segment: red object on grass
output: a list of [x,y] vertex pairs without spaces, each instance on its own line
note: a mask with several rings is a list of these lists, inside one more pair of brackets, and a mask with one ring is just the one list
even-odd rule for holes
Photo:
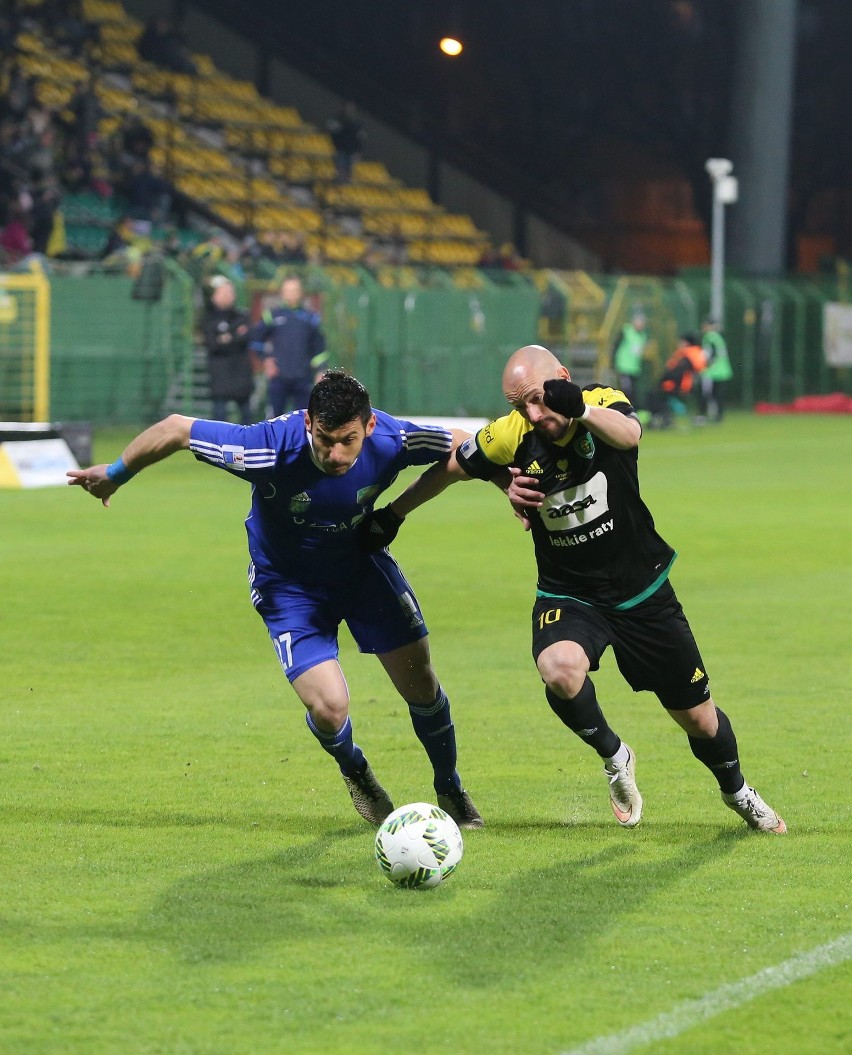
[[759,402],[755,404],[754,409],[756,413],[765,414],[807,413],[829,414],[852,413],[852,396],[839,392],[822,395],[807,395],[798,397],[788,404],[777,404],[765,402]]

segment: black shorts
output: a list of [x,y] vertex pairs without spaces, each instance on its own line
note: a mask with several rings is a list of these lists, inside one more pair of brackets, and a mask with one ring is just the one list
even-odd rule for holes
[[627,610],[597,609],[568,598],[538,597],[533,610],[533,655],[536,660],[544,649],[558,641],[573,641],[581,646],[589,659],[591,671],[599,669],[600,659],[607,647],[611,645],[620,672],[634,691],[648,690],[656,694],[663,706],[670,710],[685,710],[704,702],[710,695],[708,675],[687,619],[671,585],[667,580],[653,595],[635,607]]

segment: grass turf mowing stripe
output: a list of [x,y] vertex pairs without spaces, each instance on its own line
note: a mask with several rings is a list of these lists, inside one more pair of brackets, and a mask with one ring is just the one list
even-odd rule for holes
[[618,1033],[598,1037],[561,1055],[622,1055],[657,1041],[675,1037],[698,1024],[726,1011],[734,1009],[772,990],[781,988],[808,977],[826,968],[839,965],[852,959],[852,933],[847,933],[834,940],[735,982],[721,986],[698,999],[685,1001],[670,1011]]

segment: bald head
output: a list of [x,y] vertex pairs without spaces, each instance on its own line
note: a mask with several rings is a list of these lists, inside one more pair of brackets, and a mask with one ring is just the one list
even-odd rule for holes
[[504,370],[502,382],[504,393],[511,404],[515,403],[521,394],[531,386],[542,388],[544,381],[561,377],[567,377],[568,373],[553,353],[543,346],[529,345],[518,349],[509,359]]
[[509,359],[503,373],[503,391],[509,403],[540,432],[552,439],[559,439],[569,427],[569,421],[553,412],[543,403],[544,382],[555,379],[570,379],[570,374],[553,353],[543,346],[529,345],[518,349]]

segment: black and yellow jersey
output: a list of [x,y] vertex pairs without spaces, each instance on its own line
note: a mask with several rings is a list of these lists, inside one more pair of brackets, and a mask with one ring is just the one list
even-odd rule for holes
[[[640,496],[637,467],[638,449],[620,450],[595,437],[580,420],[574,422],[565,437],[556,442],[536,432],[517,410],[486,425],[457,449],[458,464],[472,477],[489,480],[502,467],[513,466],[538,481],[537,489],[546,495],[541,509],[529,512],[538,568],[539,594],[573,598],[596,607],[627,609],[649,596],[665,581],[676,553],[656,532],[652,516]],[[623,392],[595,383],[582,389],[585,403],[609,408],[633,417],[634,411]]]

